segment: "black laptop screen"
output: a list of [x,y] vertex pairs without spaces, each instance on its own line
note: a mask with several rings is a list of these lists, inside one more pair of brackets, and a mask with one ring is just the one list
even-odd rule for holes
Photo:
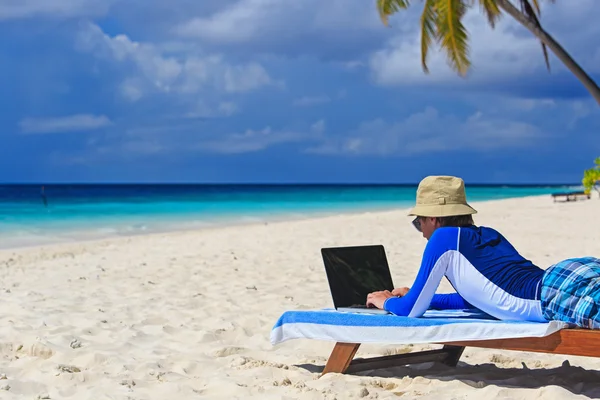
[[388,265],[384,247],[381,245],[365,246],[330,248],[321,249],[329,284],[335,308],[355,305],[364,305],[368,294],[375,291],[386,290],[393,290],[393,284]]

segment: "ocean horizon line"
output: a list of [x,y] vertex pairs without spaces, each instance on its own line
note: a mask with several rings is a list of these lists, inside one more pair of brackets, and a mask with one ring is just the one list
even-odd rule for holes
[[[205,182],[107,182],[38,182],[34,183],[20,182],[12,182],[4,183],[0,182],[0,186],[10,187],[11,186],[32,186],[36,187],[41,186],[242,186],[265,187],[321,187],[325,186],[334,187],[354,187],[358,186],[365,187],[416,187],[420,183],[386,183],[382,182],[368,183],[352,183],[338,182],[326,183],[318,182],[312,183],[306,182],[292,183],[294,182],[271,183],[267,182],[263,183],[257,182],[250,183],[246,182],[239,183],[227,182],[219,182],[215,183]],[[500,183],[464,182],[467,187],[540,187],[552,187],[581,186],[582,182],[560,183]]]

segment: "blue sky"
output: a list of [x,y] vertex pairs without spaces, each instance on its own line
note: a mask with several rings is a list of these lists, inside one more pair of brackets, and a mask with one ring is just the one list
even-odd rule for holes
[[[549,183],[580,182],[582,173],[600,153],[600,108],[575,78],[551,55],[551,73],[546,71],[539,42],[506,16],[492,31],[476,7],[465,18],[471,37],[472,70],[466,80],[459,77],[446,65],[444,55],[434,50],[429,59],[430,74],[424,74],[420,65],[418,20],[422,5],[415,1],[413,9],[391,19],[389,28],[381,25],[373,0],[307,0],[288,2],[277,0],[0,0],[0,35],[7,40],[0,41],[0,182],[416,182],[428,174],[455,174],[472,183]],[[600,23],[600,1],[580,0],[543,5],[542,23],[596,81],[600,82]]]

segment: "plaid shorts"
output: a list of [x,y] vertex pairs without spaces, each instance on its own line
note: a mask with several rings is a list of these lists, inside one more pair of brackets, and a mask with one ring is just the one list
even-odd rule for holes
[[547,320],[556,320],[573,324],[583,328],[600,329],[600,259],[591,257],[583,257],[564,260],[548,268],[544,274],[541,285],[541,305],[544,316]]

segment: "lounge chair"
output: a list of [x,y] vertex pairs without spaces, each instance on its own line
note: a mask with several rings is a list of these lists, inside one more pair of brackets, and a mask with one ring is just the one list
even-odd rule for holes
[[[351,373],[408,364],[436,361],[452,366],[456,366],[466,346],[475,347],[583,356],[600,357],[600,331],[575,328],[565,323],[554,321],[546,323],[507,321],[500,321],[476,310],[427,311],[422,318],[413,318],[384,315],[345,313],[327,309],[311,311],[287,311],[279,319],[271,331],[271,344],[276,345],[291,339],[311,339],[332,341],[336,343],[322,373]],[[421,344],[426,343],[443,345],[442,349],[363,359],[353,359],[361,343],[402,344]]]
[[571,192],[566,192],[552,193],[551,195],[553,199],[553,203],[557,201],[557,198],[561,198],[564,197],[566,202],[572,201],[576,201],[580,198],[588,199],[592,198],[590,193],[586,193],[583,191],[569,191]]

